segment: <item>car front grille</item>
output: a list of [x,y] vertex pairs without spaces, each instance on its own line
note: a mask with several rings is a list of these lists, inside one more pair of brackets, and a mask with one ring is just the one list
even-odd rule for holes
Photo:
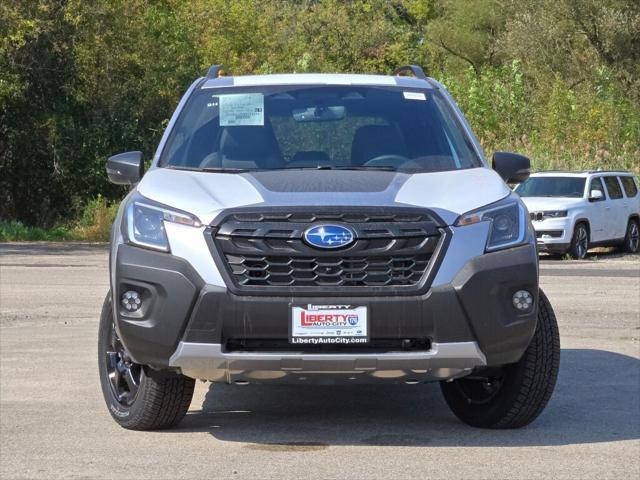
[[[291,209],[287,212],[268,210],[234,211],[215,221],[208,232],[210,247],[229,284],[239,293],[292,293],[325,294],[329,290],[343,294],[370,293],[372,289],[395,289],[394,293],[413,292],[424,288],[435,263],[435,252],[440,251],[447,234],[436,217],[424,210],[404,207],[382,209],[344,207],[338,211],[325,209],[303,210]],[[341,249],[319,249],[309,245],[303,239],[305,230],[311,226],[325,223],[345,225],[354,230],[356,239],[351,245]]]

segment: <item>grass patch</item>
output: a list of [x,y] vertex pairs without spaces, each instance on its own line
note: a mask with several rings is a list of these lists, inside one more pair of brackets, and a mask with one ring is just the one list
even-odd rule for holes
[[0,242],[23,241],[108,241],[112,224],[116,215],[118,207],[116,202],[109,203],[104,197],[99,196],[86,204],[80,218],[76,221],[68,224],[58,225],[48,229],[25,225],[18,221],[8,221],[0,220]]
[[4,221],[0,220],[0,242],[15,241],[59,241],[76,240],[73,230],[66,226],[59,226],[49,229],[45,229],[38,227],[27,226],[20,222],[16,221]]

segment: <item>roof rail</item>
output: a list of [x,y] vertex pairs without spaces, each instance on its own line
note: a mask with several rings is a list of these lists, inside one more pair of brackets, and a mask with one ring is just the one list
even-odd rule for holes
[[393,71],[393,76],[399,76],[403,73],[412,73],[417,78],[426,80],[427,77],[423,69],[417,65],[411,64],[409,65],[405,65],[398,68]]
[[217,65],[212,65],[208,70],[206,77],[210,79],[215,78],[217,78],[224,75],[224,73],[222,69],[222,65],[221,65],[215,64]]

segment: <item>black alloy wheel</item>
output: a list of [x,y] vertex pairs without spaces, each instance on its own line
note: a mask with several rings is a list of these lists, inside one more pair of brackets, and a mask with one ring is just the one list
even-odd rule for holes
[[105,355],[103,361],[107,363],[105,366],[108,376],[111,389],[113,394],[119,403],[125,406],[131,406],[137,397],[143,372],[142,366],[133,362],[118,336],[112,321],[110,328],[109,336],[110,340],[106,348]]

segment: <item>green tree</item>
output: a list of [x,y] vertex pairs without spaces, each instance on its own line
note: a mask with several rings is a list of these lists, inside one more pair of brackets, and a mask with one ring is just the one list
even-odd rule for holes
[[451,90],[489,153],[496,149],[519,150],[532,157],[537,167],[575,168],[588,167],[631,168],[640,174],[640,2],[633,0],[239,0],[231,2],[222,0],[6,0],[0,3],[0,220],[19,220],[27,224],[45,226],[81,216],[83,208],[121,197],[125,189],[108,184],[104,170],[104,158],[116,152],[140,148],[150,160],[176,103],[189,84],[213,63],[222,63],[227,73],[329,72],[388,73],[401,64],[420,63]]

